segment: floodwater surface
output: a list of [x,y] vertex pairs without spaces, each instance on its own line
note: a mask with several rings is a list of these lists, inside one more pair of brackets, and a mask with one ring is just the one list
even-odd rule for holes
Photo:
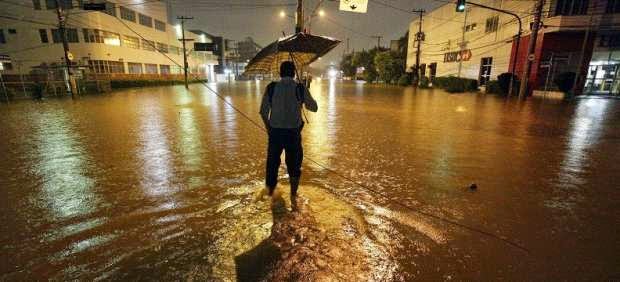
[[532,100],[522,103],[484,94],[447,94],[441,91],[367,85],[359,83],[315,82],[311,89],[319,105],[319,113],[307,113],[309,121],[303,131],[305,159],[299,200],[292,204],[286,193],[288,181],[283,167],[280,176],[283,198],[254,202],[256,192],[263,187],[266,141],[264,133],[227,104],[231,103],[260,125],[259,104],[266,83],[253,81],[208,85],[222,94],[224,102],[200,84],[191,85],[188,92],[181,86],[135,89],[71,99],[15,102],[0,108],[0,280],[155,280],[228,281],[232,280],[375,281],[444,280],[620,280],[620,174],[620,100],[586,98],[568,102]]

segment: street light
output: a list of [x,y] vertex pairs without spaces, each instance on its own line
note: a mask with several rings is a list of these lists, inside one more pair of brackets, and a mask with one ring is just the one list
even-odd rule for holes
[[319,10],[318,15],[321,17],[325,16],[325,14],[324,10]]
[[279,15],[281,19],[282,18],[285,18],[286,16],[286,15],[285,11],[280,11]]
[[465,11],[466,1],[467,0],[457,0],[456,5],[456,12],[463,12]]

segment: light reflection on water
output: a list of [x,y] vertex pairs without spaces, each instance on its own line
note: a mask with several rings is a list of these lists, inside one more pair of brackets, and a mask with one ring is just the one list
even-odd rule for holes
[[41,178],[41,188],[42,196],[48,204],[49,212],[59,218],[66,218],[91,212],[99,200],[92,190],[97,182],[88,175],[86,170],[89,165],[90,160],[84,153],[84,148],[72,127],[72,122],[64,111],[58,111],[42,114],[36,117],[36,144],[38,159],[35,166],[31,168]]
[[[438,91],[326,81],[313,82],[311,90],[319,105],[319,113],[308,113],[309,122],[303,132],[306,156],[388,196],[384,199],[305,161],[301,193],[307,207],[296,217],[287,199],[283,207],[272,210],[267,202],[252,203],[255,191],[262,187],[266,137],[225,103],[200,86],[138,89],[69,101],[19,102],[0,108],[1,151],[6,158],[0,160],[0,182],[6,194],[0,207],[2,222],[0,280],[72,279],[163,280],[233,280],[243,274],[242,254],[278,254],[265,275],[274,279],[306,274],[310,280],[333,279],[360,281],[411,280],[487,280],[494,278],[510,280],[596,280],[612,275],[619,259],[615,236],[619,195],[613,180],[620,172],[618,147],[620,103],[614,100],[585,99],[569,103],[531,101],[518,103],[480,94],[451,95]],[[258,110],[265,83],[254,81],[208,85],[260,124]],[[528,247],[533,255],[528,255],[474,229],[485,231]],[[423,214],[452,220],[473,228],[465,229]],[[576,271],[587,260],[591,271]],[[480,187],[475,193],[466,187],[475,182]],[[261,262],[244,269],[258,272]],[[413,208],[408,211],[394,201]],[[286,180],[279,189],[286,191]]]
[[174,173],[171,162],[172,157],[168,138],[169,134],[163,120],[161,105],[154,101],[149,102],[151,103],[145,105],[145,109],[140,112],[141,126],[139,130],[141,147],[138,148],[137,155],[140,156],[142,173],[143,178],[141,182],[144,192],[150,196],[158,196],[172,191],[173,187],[172,179]]

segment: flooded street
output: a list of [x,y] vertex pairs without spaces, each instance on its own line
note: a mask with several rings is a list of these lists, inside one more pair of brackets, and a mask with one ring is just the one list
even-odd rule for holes
[[[311,90],[319,106],[319,112],[306,114],[310,121],[303,130],[305,156],[299,202],[295,210],[287,197],[288,182],[284,167],[280,171],[284,200],[253,202],[255,192],[263,187],[266,141],[264,133],[200,84],[191,85],[189,93],[181,86],[136,89],[70,100],[22,101],[0,106],[0,280],[178,280],[207,281],[253,280],[392,281],[429,280],[620,280],[620,185],[616,182],[620,172],[620,100],[592,98],[566,102],[532,100],[522,103],[484,94],[449,94],[439,91],[323,81],[313,83]],[[228,101],[260,124],[259,107],[265,82],[209,84]],[[475,192],[468,188],[472,183],[478,184]]]

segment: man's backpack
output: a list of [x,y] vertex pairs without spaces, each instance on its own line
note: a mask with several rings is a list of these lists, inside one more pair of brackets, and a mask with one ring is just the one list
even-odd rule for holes
[[[296,83],[296,93],[297,101],[301,103],[304,101],[305,89],[304,85],[300,83]],[[267,89],[268,100],[271,105],[273,97],[273,96],[275,92],[275,87],[277,83],[275,81],[268,84]]]
[[[301,103],[302,104],[304,103],[305,87],[302,83],[296,83],[296,95],[297,101]],[[270,105],[272,104],[273,94],[274,96],[276,83],[275,81],[268,84],[267,89],[268,100]],[[302,106],[301,110],[303,114],[300,129],[299,127],[300,132],[303,128],[305,124],[304,117],[306,121],[308,120],[305,114],[303,107]]]

